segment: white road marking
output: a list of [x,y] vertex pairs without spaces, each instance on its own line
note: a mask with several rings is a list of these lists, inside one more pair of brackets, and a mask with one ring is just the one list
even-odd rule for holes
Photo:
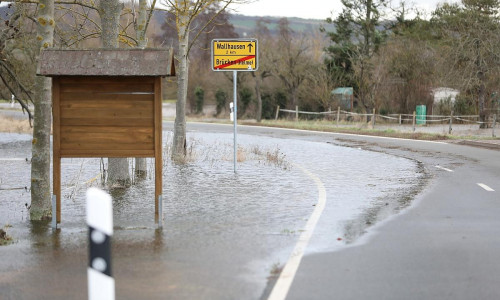
[[442,170],[449,172],[453,172],[453,170],[443,167],[442,167],[438,165],[435,166],[435,167]]
[[477,183],[477,185],[478,185],[485,190],[489,192],[493,192],[496,191],[485,184],[481,183]]
[[0,158],[0,161],[26,161],[26,158]]
[[316,226],[325,207],[326,201],[326,190],[324,185],[318,177],[301,166],[293,164],[300,169],[312,179],[313,179],[317,186],[319,198],[314,210],[305,226],[304,230],[300,236],[298,241],[279,277],[268,299],[269,300],[284,300],[286,297],[290,288],[306,248]]

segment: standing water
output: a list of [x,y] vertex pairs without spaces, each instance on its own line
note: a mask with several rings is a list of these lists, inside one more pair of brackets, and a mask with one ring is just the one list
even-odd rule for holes
[[[327,194],[326,206],[309,245],[307,252],[332,251],[356,240],[369,226],[407,206],[410,198],[424,178],[422,169],[416,162],[384,154],[314,142],[239,135],[238,174],[233,173],[232,134],[212,133],[189,133],[188,156],[184,164],[176,165],[166,161],[163,172],[164,192],[164,230],[154,230],[154,178],[149,177],[125,189],[100,187],[111,192],[114,202],[113,272],[116,280],[117,299],[260,299],[268,279],[285,263],[318,200],[317,184],[302,170],[307,170],[317,176],[325,186]],[[85,299],[86,284],[87,234],[84,200],[86,187],[100,185],[103,168],[101,159],[62,159],[62,229],[52,233],[48,224],[28,221],[30,200],[29,189],[30,166],[28,161],[31,149],[30,135],[0,134],[0,224],[13,237],[14,243],[0,248],[0,299],[39,299],[41,295],[54,299]],[[164,138],[166,148],[171,138],[170,133],[165,133]],[[164,158],[170,157],[167,149]],[[153,163],[149,162],[151,172]]]

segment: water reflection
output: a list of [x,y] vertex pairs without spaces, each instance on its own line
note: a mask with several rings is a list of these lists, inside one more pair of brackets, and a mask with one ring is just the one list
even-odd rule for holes
[[[406,206],[424,178],[422,167],[412,161],[383,154],[336,146],[332,144],[239,135],[240,152],[237,175],[233,173],[232,150],[232,134],[204,133],[189,133],[188,138],[194,146],[190,151],[190,160],[178,166],[165,161],[163,173],[163,200],[164,230],[154,229],[154,175],[127,189],[108,189],[113,198],[115,232],[112,243],[116,278],[121,299],[159,298],[167,293],[186,299],[192,298],[193,293],[212,299],[258,299],[261,294],[273,265],[285,262],[317,201],[317,188],[313,180],[286,161],[298,164],[320,177],[327,191],[327,204],[311,241],[309,251],[326,251],[338,248],[338,237],[343,237],[343,243],[355,241],[367,228]],[[71,298],[73,294],[85,295],[85,285],[76,280],[84,281],[87,255],[87,229],[85,221],[85,189],[99,183],[91,180],[100,173],[100,159],[64,159],[62,163],[62,222],[60,231],[51,231],[49,223],[26,223],[26,210],[23,203],[29,202],[29,194],[18,190],[0,192],[0,221],[13,225],[12,232],[18,243],[0,250],[0,254],[7,258],[0,262],[0,275],[16,287],[16,292],[22,299],[36,299],[35,295],[24,291],[36,290],[54,298]],[[18,184],[29,186],[29,169],[22,160],[0,164],[0,174],[10,174],[2,179],[2,186]],[[0,145],[2,156],[20,157],[30,151],[30,141],[16,138]],[[55,291],[43,286],[40,281],[49,270],[53,276]],[[23,279],[12,272],[16,267],[22,275],[31,274]],[[62,281],[69,288],[61,287]]]

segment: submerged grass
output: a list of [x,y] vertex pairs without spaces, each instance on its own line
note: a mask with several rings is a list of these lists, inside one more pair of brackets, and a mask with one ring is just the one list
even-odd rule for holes
[[[0,229],[0,246],[3,246],[11,244],[13,241],[12,237],[8,235],[4,229]],[[4,228],[11,227],[8,225],[6,225]]]

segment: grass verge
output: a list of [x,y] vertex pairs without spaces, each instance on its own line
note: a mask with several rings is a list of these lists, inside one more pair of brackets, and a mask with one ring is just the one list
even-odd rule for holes
[[434,141],[453,140],[485,140],[500,139],[486,136],[459,136],[435,133],[415,132],[404,132],[393,129],[374,129],[364,128],[356,124],[351,127],[337,127],[331,124],[331,122],[317,121],[303,121],[273,120],[264,120],[260,123],[253,121],[246,121],[244,120],[239,123],[245,125],[270,127],[294,129],[338,133],[354,134],[372,136],[379,136],[397,138]]
[[355,134],[373,136],[379,136],[410,139],[425,140],[446,140],[451,139],[452,136],[440,134],[418,132],[410,133],[397,131],[393,129],[380,130],[356,127],[338,127],[332,126],[331,122],[313,121],[298,121],[276,120],[278,121],[270,120],[264,120],[260,123],[242,121],[242,124],[247,125],[273,127],[306,130],[326,132],[339,133]]
[[32,128],[31,128],[28,120],[26,119],[17,119],[9,117],[3,117],[1,118],[0,119],[0,132],[15,133],[27,133],[31,134],[32,132]]

